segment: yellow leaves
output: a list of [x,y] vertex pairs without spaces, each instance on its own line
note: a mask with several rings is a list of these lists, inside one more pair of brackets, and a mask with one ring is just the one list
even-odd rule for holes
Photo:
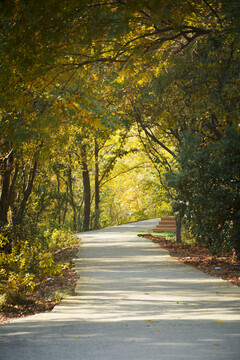
[[0,276],[3,277],[7,276],[7,271],[4,269],[0,269]]
[[138,85],[142,85],[147,84],[151,81],[153,75],[153,71],[151,70],[145,70],[144,72],[140,73],[137,74],[137,78],[138,80],[136,81]]
[[124,75],[122,75],[118,77],[115,81],[115,82],[121,84],[119,83],[123,83],[125,79]]
[[144,84],[144,79],[141,79],[137,81],[137,84],[140,85]]
[[76,102],[72,100],[69,102],[72,103],[73,106],[79,110],[82,110],[81,106]]
[[[66,116],[68,116],[74,120],[77,120],[79,123],[79,128],[88,126],[88,127],[100,130],[104,130],[107,128],[102,124],[101,119],[103,116],[101,113],[97,115],[96,116],[95,110],[91,108],[92,106],[91,102],[84,101],[84,103],[81,102],[81,103],[76,100],[70,99],[66,99],[64,100],[60,100],[62,101],[55,100],[54,104],[59,105],[61,104],[65,111],[64,112]],[[62,108],[58,107],[58,113],[62,115],[63,111]]]

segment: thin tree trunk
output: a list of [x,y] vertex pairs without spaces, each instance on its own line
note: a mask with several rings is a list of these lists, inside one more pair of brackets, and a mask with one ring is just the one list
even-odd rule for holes
[[238,235],[240,231],[240,219],[238,218],[236,219],[234,219],[232,224],[233,228],[233,233],[235,238],[233,243],[235,243],[234,249],[238,260],[240,260],[240,239]]
[[18,164],[13,155],[13,150],[11,150],[9,154],[3,159],[2,159],[0,164],[1,168],[1,182],[0,205],[0,224],[3,225],[7,225],[8,223],[8,215],[9,209],[12,203],[13,203],[14,196],[14,187],[16,180],[18,172]]
[[28,200],[31,194],[36,173],[37,167],[37,162],[35,159],[32,167],[29,172],[27,183],[25,189],[23,193],[23,198],[20,204],[19,210],[18,211],[13,221],[14,224],[22,225],[24,214]]
[[99,148],[98,143],[96,137],[95,139],[95,212],[94,225],[95,229],[98,229],[99,227],[99,205],[100,201],[99,180]]
[[83,230],[84,231],[90,230],[89,229],[90,222],[91,206],[91,193],[90,180],[88,166],[87,161],[87,157],[86,146],[84,143],[81,147],[81,166],[82,170],[83,186],[84,207]]
[[55,171],[57,182],[57,192],[58,196],[57,201],[57,216],[59,225],[61,225],[61,207],[63,203],[63,202],[60,195],[60,177],[59,172],[60,171],[56,170]]
[[182,242],[181,235],[181,230],[182,226],[181,221],[177,216],[176,218],[176,239],[177,243],[181,243]]
[[66,194],[66,195],[63,201],[62,200],[62,204],[61,206],[63,210],[62,213],[62,224],[66,223],[65,222],[66,217],[68,210],[68,194],[67,196],[68,190]]
[[73,212],[73,229],[76,233],[77,229],[76,214],[76,206],[74,200],[73,188],[72,179],[72,171],[70,165],[68,168],[68,178],[69,186],[70,202]]

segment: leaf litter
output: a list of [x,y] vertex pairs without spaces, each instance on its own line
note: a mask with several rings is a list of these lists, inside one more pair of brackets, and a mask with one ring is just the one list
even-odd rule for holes
[[236,286],[240,286],[240,262],[233,254],[229,254],[225,256],[213,256],[208,253],[207,249],[199,246],[193,246],[186,244],[179,244],[160,236],[148,235],[138,235],[150,240],[151,240],[158,245],[163,248],[169,251],[170,256],[174,257],[180,262],[191,266],[201,271],[210,275],[218,277],[228,281]]

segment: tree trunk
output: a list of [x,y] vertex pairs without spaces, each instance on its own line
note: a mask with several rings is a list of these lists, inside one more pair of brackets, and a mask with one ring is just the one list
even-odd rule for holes
[[8,215],[9,209],[13,201],[14,196],[14,187],[18,172],[18,164],[13,155],[13,150],[11,150],[9,154],[3,159],[2,159],[0,163],[1,171],[1,183],[0,206],[0,224],[3,225],[7,225],[8,223]]
[[72,171],[70,165],[68,168],[68,178],[69,188],[70,200],[70,204],[72,208],[73,212],[73,231],[77,231],[76,213],[76,207],[74,199],[73,189],[72,178]]
[[59,225],[61,225],[61,207],[63,202],[62,201],[60,193],[60,177],[59,170],[57,168],[53,168],[54,173],[55,172],[57,183],[57,217]]
[[14,225],[22,225],[24,214],[28,200],[32,191],[33,185],[34,180],[35,178],[37,167],[37,162],[35,159],[32,167],[29,172],[27,183],[23,193],[23,197],[18,211],[16,215],[13,220]]
[[94,224],[94,228],[97,229],[99,228],[99,207],[100,200],[99,181],[99,148],[98,143],[96,137],[95,139],[95,211]]
[[182,242],[181,235],[181,228],[182,226],[181,221],[177,216],[176,218],[176,239],[177,243],[181,243]]
[[233,225],[233,230],[234,238],[233,243],[235,243],[234,249],[238,260],[240,260],[240,240],[239,236],[240,230],[240,221],[239,217],[233,220],[233,222],[232,227]]
[[84,195],[83,193],[84,201],[84,210],[83,227],[83,231],[88,231],[89,229],[90,220],[91,208],[91,193],[90,180],[88,166],[87,161],[87,157],[86,146],[84,143],[81,147],[81,165],[82,171],[83,185],[83,189]]

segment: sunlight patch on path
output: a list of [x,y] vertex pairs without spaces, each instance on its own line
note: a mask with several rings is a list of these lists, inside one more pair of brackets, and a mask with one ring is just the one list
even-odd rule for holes
[[168,255],[167,251],[148,240],[139,237],[131,231],[147,231],[159,221],[155,219],[81,234],[82,245],[75,263],[80,277],[76,289],[76,295],[66,298],[51,312],[16,320],[2,327],[0,346],[0,353],[4,359],[13,360],[77,360],[189,360],[239,360],[240,318],[240,311],[239,307],[240,289],[223,280],[205,274],[179,262]]

